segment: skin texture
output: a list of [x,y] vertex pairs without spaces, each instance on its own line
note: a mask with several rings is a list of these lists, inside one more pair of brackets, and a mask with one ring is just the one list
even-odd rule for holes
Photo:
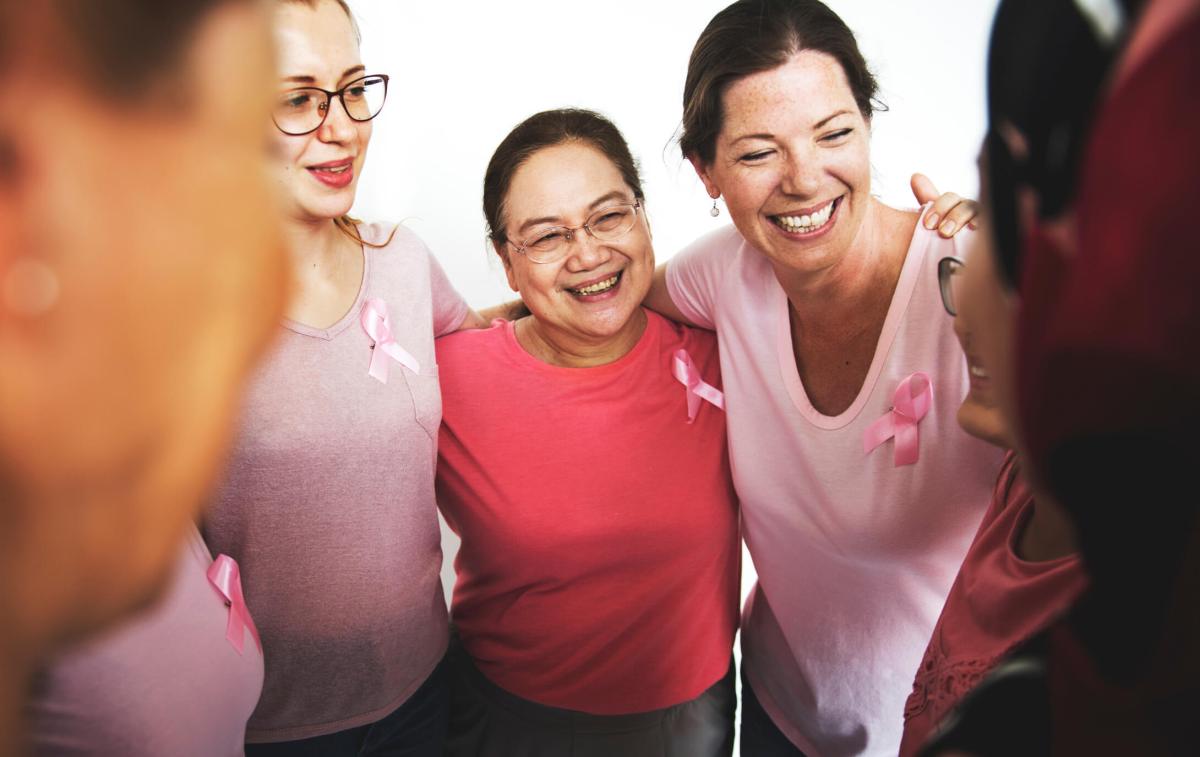
[[114,102],[89,85],[55,51],[71,47],[48,14],[31,14],[1,80],[0,140],[11,145],[11,169],[0,175],[0,282],[31,263],[54,281],[53,295],[32,311],[0,298],[0,563],[4,670],[16,676],[61,644],[95,631],[151,601],[162,587],[188,523],[195,518],[224,454],[241,381],[264,346],[281,309],[285,290],[278,233],[274,195],[266,179],[263,150],[271,64],[265,21],[252,4],[221,5],[203,21],[170,86],[136,103]]
[[[650,229],[641,209],[634,227],[620,239],[600,243],[585,231],[578,231],[565,258],[550,264],[535,263],[509,245],[497,245],[511,288],[519,293],[533,315],[517,321],[517,336],[523,347],[533,355],[551,364],[581,367],[612,362],[633,348],[645,327],[645,317],[640,305],[650,287],[654,266]],[[510,239],[521,240],[530,236],[526,224],[533,219],[552,219],[538,225],[579,227],[600,207],[634,201],[634,191],[624,183],[616,166],[597,149],[582,143],[568,143],[542,149],[530,157],[516,172],[505,198],[505,230]],[[600,281],[620,272],[621,278],[617,287],[599,298],[580,298],[569,290]]]

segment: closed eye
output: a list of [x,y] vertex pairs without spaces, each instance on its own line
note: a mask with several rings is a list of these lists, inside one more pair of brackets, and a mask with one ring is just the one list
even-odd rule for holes
[[827,135],[822,138],[823,141],[837,141],[847,136],[852,133],[853,129],[849,128],[839,130]]
[[740,157],[738,161],[751,163],[761,161],[773,154],[776,151],[769,149],[746,154]]

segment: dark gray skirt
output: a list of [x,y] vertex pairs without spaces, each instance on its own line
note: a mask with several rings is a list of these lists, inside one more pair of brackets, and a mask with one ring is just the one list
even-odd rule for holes
[[451,710],[446,755],[453,757],[727,757],[732,754],[736,699],[733,663],[725,676],[695,699],[665,709],[626,715],[604,716],[546,706],[526,700],[496,686],[479,671],[455,635],[450,646]]

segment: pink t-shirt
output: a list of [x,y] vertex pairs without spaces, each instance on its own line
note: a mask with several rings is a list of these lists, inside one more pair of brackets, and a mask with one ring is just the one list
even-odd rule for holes
[[1001,471],[990,508],[956,578],[916,676],[905,709],[905,727],[900,751],[902,755],[914,755],[941,719],[1014,647],[1021,643],[1062,613],[1082,591],[1087,580],[1078,554],[1034,563],[1020,558],[1014,550],[1033,511],[1033,496],[1016,469],[1015,455],[1009,454]]
[[[226,476],[208,514],[203,533],[213,551],[229,554],[240,562],[247,598],[261,632],[266,658],[266,679],[262,698],[249,724],[247,741],[264,742],[308,738],[376,721],[403,703],[439,663],[448,643],[447,615],[440,581],[441,553],[433,485],[441,407],[433,336],[454,331],[469,311],[421,241],[402,226],[384,249],[366,248],[362,288],[353,306],[337,324],[321,330],[288,321],[250,386]],[[418,373],[389,358],[386,384],[367,374],[374,350],[359,315],[370,298],[384,301],[395,342],[418,362]],[[391,226],[360,226],[363,238],[382,243]]]
[[695,698],[727,672],[738,615],[739,551],[737,509],[726,453],[724,412],[703,401],[693,424],[688,423],[686,388],[671,375],[674,352],[686,349],[708,383],[720,387],[715,337],[648,313],[647,329],[631,352],[611,364],[582,369],[551,366],[531,356],[517,343],[511,322],[484,331],[462,332],[437,341],[444,400],[444,420],[439,444],[438,495],[446,520],[462,538],[451,613],[465,647],[487,678],[514,694],[541,704],[602,715],[651,711]]
[[171,584],[161,601],[145,614],[63,655],[38,676],[26,709],[32,754],[45,756],[108,757],[161,757],[165,755],[200,755],[222,757],[242,755],[246,723],[259,696],[263,680],[263,657],[249,631],[243,631],[243,650],[240,654],[226,637],[230,609],[206,576],[213,559],[193,528],[180,554]]
[[[1001,459],[999,450],[964,434],[955,417],[968,385],[966,364],[939,296],[936,269],[939,258],[954,254],[963,234],[948,242],[917,224],[865,383],[849,408],[836,417],[821,415],[809,402],[793,359],[788,301],[766,257],[751,247],[732,226],[704,236],[668,263],[667,283],[674,303],[693,323],[716,328],[720,344],[733,475],[742,506],[743,532],[759,578],[743,614],[742,643],[745,670],[759,700],[776,725],[799,748],[813,757],[854,754],[895,755],[899,745],[905,697],[949,588],[987,504]],[[915,372],[927,373],[932,383],[932,406],[919,425],[919,458],[917,464],[896,466],[892,440],[864,454],[864,432],[891,409],[898,384]]]

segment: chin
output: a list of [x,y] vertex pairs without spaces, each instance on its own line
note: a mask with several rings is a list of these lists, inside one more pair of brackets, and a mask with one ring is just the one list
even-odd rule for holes
[[999,447],[1007,449],[1012,447],[1009,437],[1007,427],[1002,414],[997,407],[984,405],[968,396],[957,411],[957,421],[964,431],[969,435]]

